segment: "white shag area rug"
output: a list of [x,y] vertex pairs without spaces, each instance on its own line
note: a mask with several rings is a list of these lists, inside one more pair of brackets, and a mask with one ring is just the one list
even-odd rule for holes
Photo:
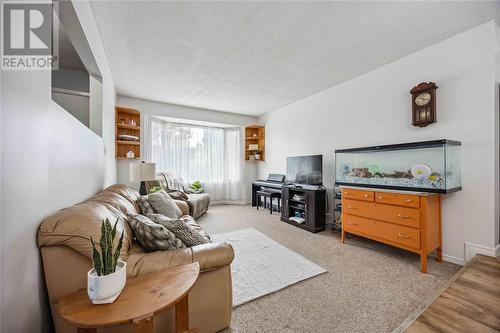
[[285,288],[293,284],[326,272],[327,270],[310,261],[254,229],[250,228],[211,236],[212,241],[216,242],[225,241],[231,244],[235,252],[235,259],[231,265],[233,286],[233,307],[243,304],[252,300]]

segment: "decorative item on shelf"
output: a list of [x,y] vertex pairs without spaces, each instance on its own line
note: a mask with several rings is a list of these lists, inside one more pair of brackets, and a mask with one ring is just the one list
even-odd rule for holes
[[122,118],[121,117],[120,122],[123,126],[124,125],[126,124],[126,119]]
[[125,134],[119,134],[118,136],[118,140],[123,141],[128,141],[139,142],[139,137],[137,136]]
[[126,157],[130,159],[136,158],[135,157],[135,155],[133,151],[129,151],[128,153],[127,151]]
[[257,134],[255,131],[252,136],[253,136],[254,138],[259,136]]
[[301,217],[297,216],[292,216],[294,217],[290,217],[290,219],[288,220],[293,221],[299,224],[303,224],[305,221],[305,219]]
[[157,172],[156,171],[156,163],[148,163],[144,162],[138,163],[134,163],[130,164],[130,181],[135,182],[140,181],[140,191],[139,191],[142,196],[147,194],[145,183],[145,181],[151,180],[155,180]]
[[110,222],[107,218],[102,222],[101,233],[101,237],[99,242],[100,252],[98,250],[96,244],[90,235],[90,240],[92,247],[92,252],[93,268],[87,273],[87,289],[88,295],[93,304],[105,304],[114,302],[124,288],[126,281],[126,262],[122,261],[119,257],[123,242],[124,233],[123,230],[115,248],[113,243],[116,233],[117,221],[112,228]]
[[260,154],[254,154],[255,160],[260,160]]
[[259,150],[259,145],[257,144],[249,144],[248,149],[251,150]]
[[249,155],[249,159],[250,161],[254,161],[255,159],[255,155],[251,154],[253,155]]
[[129,120],[129,125],[134,126],[138,125],[137,124],[135,120],[134,119],[130,119],[132,120]]
[[410,90],[412,97],[412,125],[420,127],[424,127],[428,125],[437,121],[436,116],[436,90],[438,87],[435,83],[431,82],[428,83],[422,82]]

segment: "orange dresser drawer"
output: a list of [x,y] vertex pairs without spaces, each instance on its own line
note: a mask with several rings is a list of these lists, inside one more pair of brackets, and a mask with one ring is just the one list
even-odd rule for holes
[[342,198],[359,200],[373,202],[374,200],[374,192],[370,191],[360,190],[356,190],[349,188],[350,189],[343,188],[342,191]]
[[380,203],[395,205],[407,207],[418,208],[419,206],[419,196],[415,195],[398,194],[394,193],[380,192],[375,192],[375,202]]
[[343,222],[343,227],[345,232],[358,233],[368,236],[373,236],[416,249],[420,249],[420,231],[416,229],[390,223],[383,222],[352,215],[345,215],[345,218]]
[[420,213],[418,209],[394,206],[382,204],[373,203],[344,199],[342,209],[345,214],[355,215],[398,224],[415,228],[420,228]]

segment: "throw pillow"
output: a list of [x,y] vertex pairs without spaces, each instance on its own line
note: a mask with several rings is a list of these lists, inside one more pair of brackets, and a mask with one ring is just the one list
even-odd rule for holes
[[186,247],[184,243],[165,227],[160,224],[155,223],[145,216],[137,214],[138,215],[130,215],[129,213],[128,218],[129,225],[133,232],[135,237],[144,249],[149,252],[177,249]]
[[166,216],[170,218],[178,218],[183,215],[182,212],[171,197],[164,191],[160,191],[158,192],[152,193],[148,195],[149,202],[153,208],[155,212]]
[[137,201],[136,201],[140,209],[141,213],[141,214],[154,213],[155,213],[155,211],[151,205],[151,204],[149,201],[148,195],[143,195],[138,198]]
[[187,246],[189,247],[204,244],[211,242],[205,238],[202,234],[191,228],[180,219],[172,219],[165,216],[161,214],[147,214],[147,217],[152,221],[161,225],[165,227],[169,230]]
[[188,215],[185,215],[180,218],[187,226],[201,234],[206,240],[210,242],[210,237],[208,233],[197,223],[195,221],[193,217]]

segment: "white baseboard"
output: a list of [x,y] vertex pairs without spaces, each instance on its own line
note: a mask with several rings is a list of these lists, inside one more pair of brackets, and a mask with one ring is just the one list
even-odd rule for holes
[[474,244],[467,242],[465,244],[465,260],[466,262],[470,260],[477,254],[479,254],[492,257],[499,257],[500,255],[500,244],[495,247],[488,247],[481,245]]
[[462,266],[466,265],[465,264],[465,261],[461,258],[456,257],[444,254],[443,255],[443,261],[444,261],[455,264]]

